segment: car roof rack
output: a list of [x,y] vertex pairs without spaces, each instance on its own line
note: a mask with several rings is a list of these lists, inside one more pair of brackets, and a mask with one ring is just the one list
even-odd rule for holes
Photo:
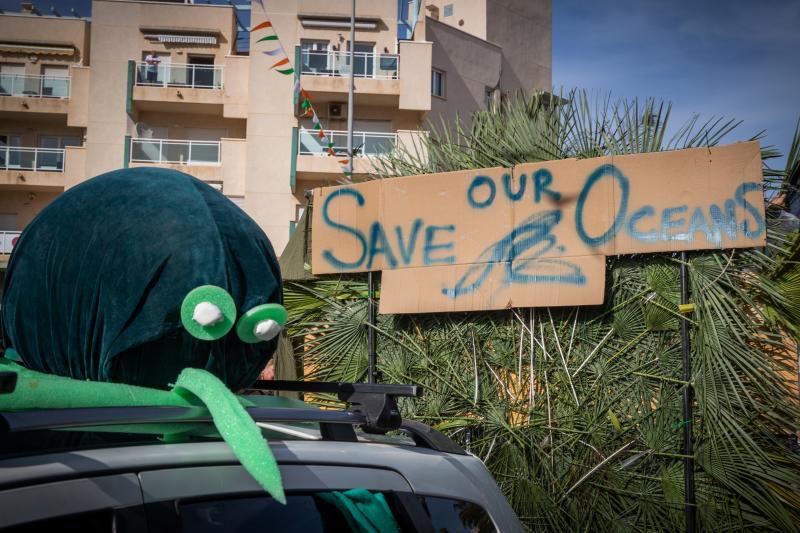
[[[453,441],[433,428],[415,421],[402,419],[396,401],[396,397],[419,397],[422,393],[421,387],[410,385],[349,383],[343,382],[284,381],[260,381],[247,390],[287,391],[336,394],[339,399],[350,404],[349,409],[339,410],[278,407],[245,407],[255,422],[298,423],[319,423],[321,439],[342,442],[357,442],[354,426],[360,426],[365,433],[383,434],[393,430],[402,430],[409,434],[417,446],[454,454],[466,455],[465,451]],[[201,423],[212,423],[211,415],[205,407],[132,406],[128,407],[96,407],[35,409],[20,411],[0,412],[0,433],[99,426],[182,422]],[[13,392],[17,374],[2,372],[0,376],[0,394]],[[14,374],[13,378],[4,374]]]

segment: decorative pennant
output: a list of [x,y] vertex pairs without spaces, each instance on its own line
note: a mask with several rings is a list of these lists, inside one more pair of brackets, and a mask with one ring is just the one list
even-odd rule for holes
[[250,32],[253,32],[261,29],[268,28],[272,28],[272,25],[270,21],[266,21],[259,24],[252,28],[251,28]]
[[276,50],[263,51],[261,52],[269,56],[277,56],[281,54],[285,55],[285,52],[283,48],[279,45],[279,46]]
[[[329,139],[313,106],[310,94],[302,88],[299,77],[296,77],[293,88],[294,106],[299,101],[303,116],[311,119],[314,128],[322,144],[326,146],[325,150],[329,156],[337,156],[335,149],[335,143]],[[290,62],[288,55],[282,45],[270,21],[267,20],[251,28],[251,32],[272,28],[273,34],[264,36],[257,40],[255,43],[276,41],[277,48],[261,51],[265,55],[276,58],[284,57],[269,67],[284,75],[292,75],[296,72]],[[352,176],[352,165],[348,159],[338,161],[342,168],[342,172],[349,180]],[[263,4],[263,0],[255,0],[261,6],[266,16],[266,10]]]

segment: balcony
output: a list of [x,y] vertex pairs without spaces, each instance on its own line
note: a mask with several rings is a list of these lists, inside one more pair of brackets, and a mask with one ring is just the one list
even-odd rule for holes
[[39,172],[64,172],[65,149],[17,147],[5,146],[0,149],[0,170],[23,170]]
[[85,150],[84,146],[69,146],[63,149],[2,146],[0,150],[0,188],[7,187],[14,189],[23,188],[27,190],[36,189],[44,190],[53,189],[61,191],[86,179]]
[[[348,93],[349,79],[351,69],[348,52],[317,50],[304,50],[297,46],[296,51],[296,59],[302,78],[302,87],[313,94],[319,103],[343,101]],[[359,105],[394,107],[398,105],[400,90],[400,57],[396,54],[386,54],[363,52],[355,52],[353,66],[355,90],[359,97]]]
[[163,139],[131,139],[130,154],[130,163],[165,165],[216,166],[220,165],[220,142],[210,141],[175,140]]
[[[353,131],[353,149],[356,157],[379,157],[392,151],[397,143],[397,135],[393,133],[378,133]],[[315,131],[302,128],[299,131],[298,155],[328,156],[327,147],[322,145]],[[347,156],[347,131],[326,131],[329,138],[334,144],[333,148],[337,155]]]
[[156,166],[172,169],[187,173],[201,180],[222,186],[223,192],[228,195],[244,196],[244,179],[247,141],[243,139],[224,138],[219,141],[200,141],[157,139],[131,139],[129,164],[131,167]]
[[22,231],[0,231],[0,254],[11,254],[16,243]]
[[172,64],[161,64],[154,68],[150,66],[145,62],[139,62],[136,66],[136,72],[135,85],[140,86],[185,88],[196,89],[223,89],[224,66],[218,65]]
[[61,77],[38,75],[16,74],[0,74],[0,96],[17,96],[41,98],[47,98],[68,99],[70,96],[70,82],[71,80],[69,76]]
[[[344,77],[350,77],[350,61],[349,52],[344,52],[309,50],[300,50],[301,75]],[[354,77],[387,80],[397,80],[399,71],[399,56],[395,54],[379,54],[364,52],[354,52]]]

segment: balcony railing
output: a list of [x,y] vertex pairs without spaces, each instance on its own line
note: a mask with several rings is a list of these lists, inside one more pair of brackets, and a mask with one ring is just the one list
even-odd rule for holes
[[203,165],[220,165],[220,142],[210,141],[191,141],[160,139],[131,139],[130,162],[137,163],[168,164]]
[[0,231],[0,254],[10,254],[12,251],[22,231]]
[[[394,149],[396,142],[396,133],[378,133],[353,131],[353,148],[355,157],[378,157],[389,153]],[[299,134],[298,153],[302,155],[327,155],[327,146],[322,145],[316,131],[301,128]],[[326,134],[334,144],[333,148],[337,155],[347,155],[347,131],[332,131],[328,130]]]
[[4,146],[0,148],[0,170],[23,170],[42,171],[63,172],[64,168],[64,162],[65,150],[52,148],[37,148]]
[[144,86],[197,88],[204,89],[222,89],[224,68],[220,65],[170,64],[149,65],[145,62],[138,62],[136,70],[136,85]]
[[[344,77],[350,75],[349,52],[322,51],[312,50],[300,50],[301,74],[323,76],[333,76]],[[363,52],[354,52],[354,76],[360,78],[385,79],[398,79],[399,67],[399,56],[395,54],[379,54]]]
[[70,97],[70,76],[63,77],[39,75],[15,74],[0,74],[0,96],[21,96],[66,99]]

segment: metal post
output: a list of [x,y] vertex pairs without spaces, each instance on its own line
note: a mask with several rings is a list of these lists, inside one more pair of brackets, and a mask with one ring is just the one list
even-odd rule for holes
[[368,286],[368,332],[368,337],[367,341],[368,347],[368,383],[377,383],[377,362],[375,330],[376,317],[375,300],[374,273],[370,271],[367,278]]
[[347,139],[347,148],[349,172],[353,172],[353,119],[354,97],[354,58],[355,36],[355,0],[351,0],[350,40],[349,53],[348,52],[350,69],[349,76],[348,103],[347,130],[348,130]]
[[[694,533],[696,522],[696,511],[692,433],[693,429],[692,416],[693,389],[690,384],[691,378],[690,340],[688,319],[684,316],[681,321],[682,356],[683,360],[683,379],[686,383],[683,388],[683,443],[685,498],[685,532]],[[680,276],[681,288],[681,304],[686,305],[689,301],[686,256],[685,252],[681,252]]]

